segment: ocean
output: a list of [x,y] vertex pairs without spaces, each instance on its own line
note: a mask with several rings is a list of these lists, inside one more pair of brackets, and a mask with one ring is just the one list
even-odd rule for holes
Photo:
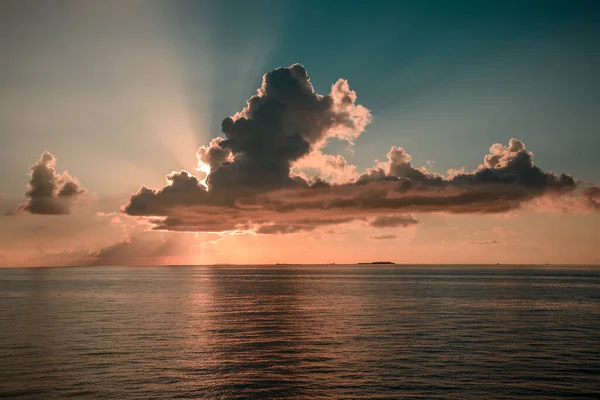
[[600,267],[336,265],[282,266],[237,266],[10,268],[0,269],[0,398],[21,399],[549,399],[600,399]]

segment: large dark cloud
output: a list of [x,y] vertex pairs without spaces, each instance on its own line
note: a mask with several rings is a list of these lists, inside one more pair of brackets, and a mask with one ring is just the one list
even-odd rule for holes
[[[577,185],[572,176],[545,171],[534,165],[533,156],[522,141],[511,139],[507,145],[494,144],[480,166],[472,172],[456,171],[446,177],[413,166],[411,156],[402,147],[392,147],[385,162],[379,163],[360,176],[340,157],[322,154],[321,150],[329,138],[335,137],[352,142],[372,119],[369,111],[356,103],[356,94],[350,90],[346,81],[340,79],[325,96],[315,93],[305,69],[299,64],[277,69],[265,75],[256,95],[248,99],[246,108],[222,122],[223,138],[216,138],[197,152],[201,169],[209,173],[204,186],[195,176],[184,171],[171,173],[167,178],[167,186],[159,191],[142,187],[124,208],[127,214],[151,217],[157,229],[180,231],[202,231],[251,230],[263,234],[307,232],[325,224],[339,224],[358,219],[372,221],[373,226],[406,226],[417,222],[406,218],[406,213],[420,212],[475,213],[499,213],[517,209],[530,200],[546,196],[569,196]],[[311,182],[290,172],[295,162],[310,158],[304,167],[315,168],[321,163],[327,168],[345,172],[330,175],[339,178],[330,182],[319,179]],[[590,204],[597,204],[598,194],[591,188],[586,195]],[[350,179],[340,183],[340,177]]]
[[372,117],[366,108],[355,104],[356,95],[344,80],[339,80],[333,85],[331,93],[324,96],[316,93],[303,66],[298,63],[286,68],[279,68],[264,75],[262,84],[256,95],[248,99],[246,107],[240,112],[223,120],[222,129],[225,139],[215,139],[210,146],[200,149],[198,155],[201,162],[210,166],[211,171],[207,181],[212,190],[243,186],[254,188],[292,186],[302,182],[290,176],[291,163],[307,155],[311,150],[320,148],[331,137],[352,141],[362,132]]
[[76,179],[70,176],[66,171],[62,173],[57,173],[55,169],[56,159],[50,152],[44,152],[36,163],[30,167],[30,172],[31,178],[29,182],[29,190],[26,194],[28,200],[19,207],[19,211],[35,214],[58,215],[70,213],[72,206],[87,192],[79,184]]
[[462,172],[446,178],[412,166],[410,157],[404,149],[393,147],[388,154],[388,161],[368,171],[359,177],[356,182],[343,185],[331,185],[323,187],[312,187],[308,190],[281,190],[270,193],[259,200],[263,207],[289,213],[300,210],[344,210],[354,214],[358,210],[365,212],[439,212],[462,213],[499,213],[519,208],[523,203],[546,194],[559,195],[568,194],[577,186],[573,178],[564,174],[557,175],[543,171],[533,164],[533,154],[527,151],[523,143],[512,138],[507,146],[496,144],[490,148],[490,153],[484,157],[484,164],[471,173]]

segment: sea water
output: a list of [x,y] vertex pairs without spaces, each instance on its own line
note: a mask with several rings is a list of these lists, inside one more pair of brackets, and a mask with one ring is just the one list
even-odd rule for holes
[[0,398],[39,399],[377,399],[519,399],[600,398],[600,268],[590,267],[338,265],[304,266],[282,265],[278,266],[232,266],[21,268],[0,269]]

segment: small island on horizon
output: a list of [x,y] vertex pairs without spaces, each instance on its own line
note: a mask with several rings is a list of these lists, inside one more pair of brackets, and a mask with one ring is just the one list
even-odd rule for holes
[[383,264],[395,264],[395,262],[387,261],[375,261],[373,262],[360,262],[356,264],[361,265],[366,265]]

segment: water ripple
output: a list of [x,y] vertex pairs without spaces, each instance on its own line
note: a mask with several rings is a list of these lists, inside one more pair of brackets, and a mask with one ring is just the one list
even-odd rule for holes
[[180,267],[0,269],[0,398],[29,399],[286,399],[517,399],[600,398],[600,344],[597,336],[600,326],[600,269],[591,268],[338,266],[249,266],[241,267]]

